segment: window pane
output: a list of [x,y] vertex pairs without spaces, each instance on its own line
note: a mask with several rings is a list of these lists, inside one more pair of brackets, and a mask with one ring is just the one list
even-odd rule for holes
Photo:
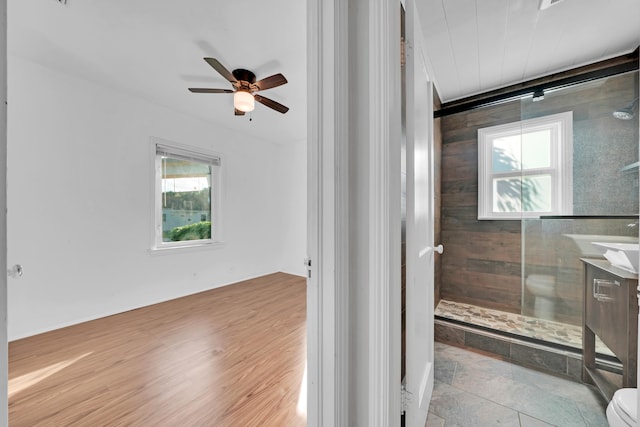
[[498,172],[519,171],[521,167],[521,150],[520,135],[512,135],[512,136],[497,138],[493,140],[492,147],[492,169],[494,173]]
[[522,192],[523,194],[523,208],[525,212],[552,212],[552,198],[551,175],[537,175],[535,176],[527,176],[523,178]]
[[498,178],[493,180],[493,212],[551,212],[552,189],[551,184],[551,175],[543,175],[527,176],[523,178]]
[[522,136],[522,166],[524,170],[535,168],[547,168],[551,166],[551,129],[545,129],[545,130],[533,132],[525,133]]
[[493,212],[521,212],[521,179],[519,178],[499,178],[493,180]]
[[568,112],[538,117],[520,121],[482,128],[478,130],[478,219],[515,219],[527,216],[562,214],[568,215],[572,214],[572,149],[573,113]]
[[163,241],[177,241],[211,239],[211,186],[212,174],[211,165],[206,163],[162,156],[162,188],[161,201],[163,224]]

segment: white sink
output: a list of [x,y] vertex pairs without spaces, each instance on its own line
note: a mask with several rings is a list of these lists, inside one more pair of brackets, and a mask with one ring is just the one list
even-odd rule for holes
[[592,245],[592,242],[607,243],[638,244],[638,237],[624,236],[598,235],[584,234],[564,234],[564,236],[571,238],[576,244],[580,250],[582,257],[602,257],[607,249],[601,246]]
[[593,245],[604,249],[603,256],[614,266],[637,274],[640,260],[640,244],[636,243],[619,243],[597,242],[592,242]]

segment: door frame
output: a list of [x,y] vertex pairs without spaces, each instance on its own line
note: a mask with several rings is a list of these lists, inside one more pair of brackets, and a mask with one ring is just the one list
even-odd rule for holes
[[[308,101],[307,105],[308,165],[308,255],[311,262],[311,276],[308,280],[307,305],[307,364],[308,386],[307,425],[311,427],[329,425],[393,426],[400,424],[400,358],[401,354],[400,255],[400,1],[370,0],[307,0],[307,49]],[[349,217],[350,190],[367,193],[369,202],[368,232],[369,252],[356,256],[367,261],[369,301],[350,301],[350,252],[353,237]],[[366,49],[368,53],[368,111],[355,111],[349,107],[353,96],[366,96],[349,84],[349,49]],[[355,172],[349,166],[349,147],[360,142],[369,146],[368,176],[359,175],[358,184],[351,182]],[[354,340],[353,311],[366,310],[368,336],[366,348]],[[370,130],[368,141],[350,141],[350,124],[354,117],[368,121]],[[356,37],[350,24],[354,23],[356,11],[366,11],[369,37]],[[368,420],[360,420],[351,415],[353,398],[360,408],[366,408]],[[367,385],[368,396],[352,396],[350,392],[354,383]],[[366,364],[368,378],[360,378],[356,373],[355,364]]]
[[339,1],[307,0],[307,99],[315,102],[307,102],[307,256],[311,263],[307,283],[307,426],[312,427],[348,425],[349,299],[348,192],[348,99],[347,80],[337,78],[347,72],[348,61],[346,44],[340,43],[347,35],[347,3]]
[[402,143],[401,114],[402,105],[401,86],[401,1],[376,0],[369,2],[369,37],[368,41],[369,63],[369,135],[368,142],[370,147],[369,170],[369,284],[370,288],[368,312],[369,318],[369,394],[368,405],[370,426],[391,426],[400,424],[401,402],[401,219],[401,147]]
[[0,331],[1,340],[0,363],[2,373],[0,377],[0,401],[4,401],[6,405],[1,405],[0,416],[0,425],[8,426],[8,343],[7,320],[7,262],[7,189],[7,63],[7,1],[3,0],[0,4],[1,11],[0,26],[0,76],[0,96],[2,108],[0,112],[0,238]]

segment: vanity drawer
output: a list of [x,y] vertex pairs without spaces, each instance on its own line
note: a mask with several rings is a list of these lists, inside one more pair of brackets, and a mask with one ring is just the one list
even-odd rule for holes
[[[581,258],[584,265],[584,295],[582,380],[588,383],[594,384],[607,399],[611,399],[614,392],[621,387],[636,387],[637,383],[638,302],[637,296],[638,275],[612,266],[606,260]],[[610,349],[622,364],[621,381],[613,380],[611,371],[605,376],[596,364],[596,340],[597,336]]]
[[629,286],[632,285],[635,291],[635,283],[631,284],[628,280],[596,268],[589,267],[586,269],[585,296],[586,309],[585,314],[585,323],[614,353],[618,354],[626,351],[629,344],[629,302]]

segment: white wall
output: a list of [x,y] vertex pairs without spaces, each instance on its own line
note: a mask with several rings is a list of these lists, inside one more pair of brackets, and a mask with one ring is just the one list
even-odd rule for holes
[[307,206],[307,146],[306,141],[298,141],[290,144],[283,145],[280,150],[280,168],[281,172],[283,204],[281,208],[281,230],[280,243],[283,248],[281,256],[281,271],[303,276],[307,273],[303,263],[307,250],[306,246],[307,220],[306,212]]
[[[303,186],[296,178],[306,163],[298,148],[289,154],[287,148],[236,134],[226,129],[56,71],[11,55],[8,62],[8,262],[23,264],[24,277],[9,282],[9,340],[170,299],[280,270],[302,273],[297,265],[301,257],[297,248],[305,246],[304,233],[298,236],[305,216]],[[162,255],[150,255],[151,211],[152,199],[150,141],[151,136],[221,152],[223,156],[223,231],[226,244],[223,248]],[[291,168],[283,172],[281,159],[291,163]]]

